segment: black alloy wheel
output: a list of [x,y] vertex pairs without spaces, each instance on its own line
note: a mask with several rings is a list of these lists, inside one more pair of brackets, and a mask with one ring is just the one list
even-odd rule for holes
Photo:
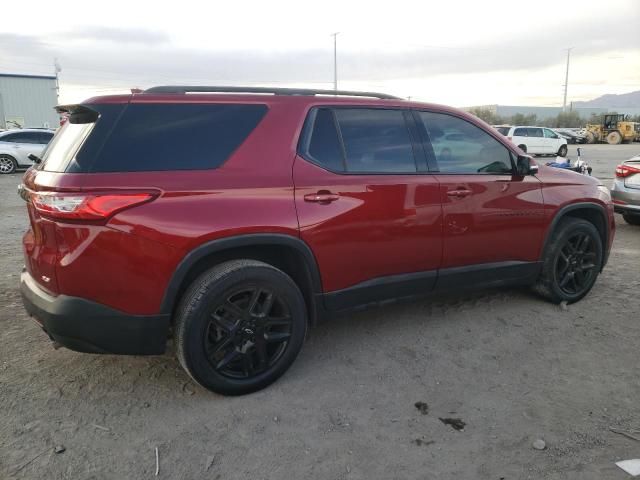
[[555,275],[558,286],[566,295],[577,296],[581,294],[592,285],[592,281],[597,272],[598,265],[595,263],[598,257],[595,244],[588,233],[579,232],[572,236],[568,237],[564,244],[560,249],[556,261]]
[[237,379],[248,378],[265,371],[282,357],[291,336],[292,322],[291,314],[285,302],[266,285],[254,285],[250,287],[244,287],[232,293],[211,310],[211,317],[204,340],[208,359],[215,370],[226,377]]
[[237,259],[215,265],[195,279],[183,295],[175,315],[174,333],[177,357],[183,367],[194,380],[207,389],[225,395],[241,395],[259,390],[274,382],[291,366],[303,345],[307,329],[308,310],[300,288],[285,272],[264,262],[248,259]]

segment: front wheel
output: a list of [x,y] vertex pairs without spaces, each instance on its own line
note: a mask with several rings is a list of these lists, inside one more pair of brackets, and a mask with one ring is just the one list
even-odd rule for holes
[[602,265],[603,253],[603,246],[599,232],[593,224],[583,219],[568,217],[561,220],[554,232],[544,253],[543,266],[541,274],[534,287],[537,292],[552,302],[557,303],[564,301],[571,303],[578,301],[586,295],[594,285]]
[[561,157],[566,157],[568,150],[567,145],[562,145],[559,150],[558,149],[557,155]]
[[608,144],[613,145],[618,145],[622,143],[623,142],[623,138],[621,134],[617,131],[612,131],[606,136],[606,140]]
[[273,266],[255,260],[233,260],[218,265],[207,271],[194,281],[183,297],[177,312],[175,324],[176,354],[182,366],[193,379],[205,388],[224,395],[242,395],[262,389],[276,380],[290,367],[303,345],[307,328],[307,311],[303,297],[298,287],[288,275]]
[[11,156],[7,155],[0,155],[0,174],[10,174],[15,172],[17,167],[16,161]]

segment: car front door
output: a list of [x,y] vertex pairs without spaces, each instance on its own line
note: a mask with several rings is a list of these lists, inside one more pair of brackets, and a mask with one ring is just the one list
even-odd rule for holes
[[427,292],[433,288],[440,264],[442,247],[441,228],[441,205],[438,181],[431,175],[425,174],[426,164],[423,149],[416,143],[417,133],[410,113],[401,109],[326,107],[313,108],[308,117],[294,164],[295,202],[299,220],[301,238],[311,247],[319,264],[326,304],[329,309],[341,309],[354,305]]
[[429,162],[440,184],[443,213],[443,258],[438,285],[455,287],[458,282],[487,282],[512,277],[516,278],[535,273],[545,224],[544,207],[540,181],[534,175],[519,175],[515,169],[515,155],[493,135],[467,119],[441,112],[419,111],[415,113],[420,125]]

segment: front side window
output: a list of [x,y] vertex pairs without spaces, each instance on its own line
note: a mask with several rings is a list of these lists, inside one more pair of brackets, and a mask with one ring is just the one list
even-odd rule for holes
[[419,112],[419,116],[429,136],[439,171],[443,173],[460,174],[511,174],[513,170],[510,151],[492,136],[480,128],[462,119],[446,114],[427,112]]
[[545,128],[544,131],[544,137],[547,138],[557,139],[558,137],[558,135],[556,133],[549,129]]
[[344,145],[347,172],[380,173],[415,173],[417,170],[414,158],[411,140],[402,110],[374,109],[357,108],[353,109],[336,109],[335,114]]
[[53,137],[53,133],[49,132],[40,132],[38,135],[38,143],[41,144],[48,144]]

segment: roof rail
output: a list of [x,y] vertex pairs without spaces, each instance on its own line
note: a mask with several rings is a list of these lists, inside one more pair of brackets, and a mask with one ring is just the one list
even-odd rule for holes
[[402,98],[382,93],[353,91],[333,90],[311,89],[285,88],[255,87],[225,86],[194,86],[172,85],[170,86],[157,86],[146,89],[143,93],[160,94],[212,93],[254,93],[280,95],[305,96],[325,95],[336,96],[344,96],[369,97],[383,99],[392,99],[397,100]]

